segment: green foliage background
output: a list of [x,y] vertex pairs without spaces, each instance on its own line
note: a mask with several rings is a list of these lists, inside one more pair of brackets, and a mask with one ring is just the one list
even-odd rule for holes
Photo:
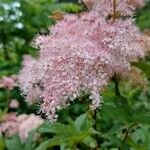
[[[144,60],[140,61],[134,65],[142,70],[142,74],[147,80],[147,87],[145,90],[142,86],[130,84],[129,80],[124,79],[119,82],[120,95],[115,94],[115,87],[112,81],[103,94],[104,102],[101,109],[97,110],[94,112],[90,112],[86,104],[88,103],[88,96],[83,93],[82,98],[81,96],[82,101],[77,100],[68,108],[59,112],[59,117],[58,122],[51,124],[47,121],[37,130],[31,132],[27,140],[22,144],[17,134],[11,138],[0,136],[0,150],[49,150],[49,149],[73,150],[77,149],[82,150],[92,150],[90,149],[101,150],[150,150],[150,71],[150,58],[148,55]],[[4,76],[8,76],[12,74],[17,74],[21,66],[22,56],[25,54],[30,54],[36,57],[38,54],[38,50],[33,48],[31,45],[32,40],[36,34],[47,34],[49,26],[53,25],[56,21],[48,18],[54,10],[60,10],[69,13],[76,13],[82,11],[83,9],[82,5],[78,5],[76,1],[36,0],[1,0],[0,3],[0,77]],[[0,117],[4,115],[5,113],[13,111],[19,114],[24,113],[36,113],[36,105],[28,106],[20,94],[19,90],[16,88],[8,94],[10,95],[8,100],[7,97],[7,89],[0,89]],[[137,12],[135,15],[136,22],[142,31],[150,29],[150,2],[148,1],[146,6]],[[14,98],[20,102],[20,107],[16,110],[12,110],[8,108],[8,101]],[[33,141],[34,132],[37,132],[41,135],[37,141]]]

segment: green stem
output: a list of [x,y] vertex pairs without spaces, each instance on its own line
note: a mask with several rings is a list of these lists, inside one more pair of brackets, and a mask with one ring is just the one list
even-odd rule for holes
[[[97,132],[97,127],[96,123],[97,119],[97,113],[95,109],[94,114],[94,116],[93,117],[95,121],[94,128]],[[97,145],[99,141],[98,139],[98,135],[96,135]]]
[[10,91],[11,90],[7,89],[7,93],[6,97],[7,95],[6,100],[6,105],[8,106],[9,105],[10,95]]
[[122,144],[122,150],[124,150],[124,148],[123,148],[126,143],[129,136],[131,132],[131,129],[136,126],[138,125],[138,123],[134,123],[130,125],[127,129],[124,135],[123,141]]
[[3,46],[4,56],[5,60],[10,60],[10,58],[7,50],[6,43],[6,35],[3,31],[2,34],[2,38]]
[[[96,123],[97,119],[97,111],[95,110],[94,109],[93,114],[92,116],[95,121],[94,126],[93,126],[95,130],[96,131],[97,131],[97,127]],[[99,147],[99,138],[97,134],[95,136],[97,143],[96,149],[95,147],[93,150],[97,150]]]
[[116,96],[121,97],[121,94],[119,88],[119,84],[120,80],[117,76],[116,74],[115,74],[112,79],[113,83],[114,81],[115,88],[115,92]]

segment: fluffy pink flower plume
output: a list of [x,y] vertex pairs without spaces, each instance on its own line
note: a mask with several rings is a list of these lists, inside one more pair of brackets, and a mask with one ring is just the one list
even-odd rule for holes
[[113,14],[114,9],[114,5],[115,3],[115,7],[116,11],[120,13],[120,15],[129,16],[133,14],[136,8],[139,8],[144,6],[145,2],[145,0],[83,0],[84,4],[88,7],[86,8],[92,8],[92,9],[97,11],[102,15],[106,17],[109,15]]
[[6,88],[10,90],[12,90],[16,85],[17,76],[15,75],[13,75],[9,77],[5,77],[5,76],[0,79],[0,88]]
[[39,127],[39,126],[45,121],[40,118],[40,117],[33,114],[28,115],[26,114],[22,114],[18,116],[15,115],[17,114],[12,113],[8,114],[7,114],[3,120],[0,125],[0,134],[5,134],[5,136],[10,137],[15,134],[18,134],[21,140],[24,141],[27,139],[29,132]]
[[[114,74],[125,75],[130,69],[130,63],[144,56],[143,48],[141,42],[141,36],[139,30],[135,25],[133,20],[130,18],[125,20],[117,19],[114,21],[108,20],[102,15],[104,12],[108,13],[108,10],[104,6],[104,1],[99,1],[99,10],[95,9],[83,14],[79,17],[75,15],[66,15],[63,20],[58,23],[50,29],[50,34],[46,36],[39,35],[35,40],[35,46],[40,49],[39,57],[36,59],[26,56],[23,63],[23,68],[19,76],[19,81],[21,89],[26,96],[27,100],[31,102],[42,98],[41,110],[51,121],[55,121],[58,116],[56,113],[58,109],[61,109],[69,105],[70,101],[74,100],[79,95],[81,90],[85,90],[89,92],[91,96],[89,97],[92,101],[90,108],[95,109],[101,105],[101,98],[99,94],[103,91],[103,89]],[[112,6],[106,0],[105,5],[111,10]],[[123,9],[127,8],[124,5]],[[102,9],[103,13],[101,13]]]

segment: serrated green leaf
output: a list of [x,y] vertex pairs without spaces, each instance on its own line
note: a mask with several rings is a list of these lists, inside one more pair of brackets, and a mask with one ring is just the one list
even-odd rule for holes
[[54,133],[58,134],[63,133],[66,129],[67,127],[68,126],[61,123],[56,122],[54,123],[47,122],[43,124],[38,130],[39,133]]
[[44,149],[58,145],[60,145],[64,143],[68,145],[69,147],[73,147],[74,145],[78,143],[82,143],[86,137],[90,136],[92,133],[93,135],[92,124],[90,120],[89,121],[86,114],[84,114],[80,116],[73,122],[72,120],[68,125],[62,124],[57,122],[52,124],[48,123],[43,124],[39,129],[38,131],[41,133],[51,133],[55,134],[53,138],[49,140],[42,143],[38,148],[40,149]]

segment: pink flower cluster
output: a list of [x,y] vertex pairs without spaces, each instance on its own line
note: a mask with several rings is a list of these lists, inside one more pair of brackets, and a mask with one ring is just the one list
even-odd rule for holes
[[[132,15],[137,7],[143,7],[145,3],[144,0],[88,0],[84,0],[86,4],[86,2],[87,1],[87,3],[89,3],[88,1],[96,1],[93,4],[93,10],[96,10],[97,11],[102,15],[106,17],[109,15],[113,14],[114,12],[114,8],[119,14],[120,12],[120,15],[124,16],[128,16]],[[114,6],[115,3],[115,8]]]
[[[59,22],[50,29],[50,34],[46,36],[42,35],[38,36],[35,40],[35,46],[40,49],[39,57],[36,59],[26,55],[23,64],[23,68],[20,73],[19,78],[20,87],[29,102],[42,99],[41,110],[51,121],[55,121],[58,116],[56,111],[69,105],[70,102],[80,95],[80,91],[85,90],[89,92],[91,96],[89,98],[92,100],[91,109],[97,108],[101,103],[101,98],[99,94],[103,89],[114,74],[125,75],[130,69],[130,63],[144,56],[143,47],[141,43],[141,35],[138,28],[135,26],[134,21],[130,18],[125,20],[116,18],[116,21],[107,20],[104,14],[108,14],[112,7],[112,4],[102,0],[98,3],[99,7],[83,14],[79,16],[75,15],[66,15],[63,20]],[[128,11],[125,5],[121,5],[123,1],[117,4],[122,11]]]
[[17,76],[15,75],[13,75],[9,77],[5,77],[5,76],[1,78],[3,79],[0,79],[0,88],[6,88],[10,90],[12,90],[16,85]]
[[0,125],[0,134],[5,134],[5,136],[10,137],[15,134],[18,134],[21,140],[24,141],[25,141],[28,136],[29,132],[32,131],[32,130],[37,128],[44,122],[40,117],[33,114],[28,115],[26,114],[22,114],[18,116],[15,115],[17,114],[11,113],[9,114],[7,114],[4,118]]

